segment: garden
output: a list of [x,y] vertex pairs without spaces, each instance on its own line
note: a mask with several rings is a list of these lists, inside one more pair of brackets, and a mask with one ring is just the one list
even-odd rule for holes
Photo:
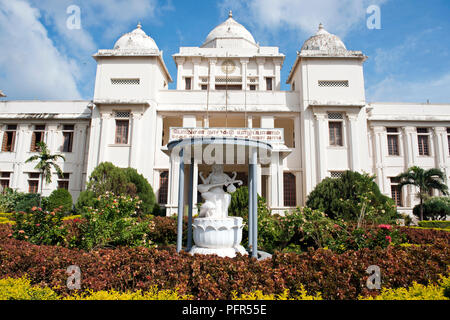
[[[258,197],[258,242],[261,250],[271,254],[271,258],[260,260],[239,254],[234,258],[222,258],[215,255],[191,255],[185,252],[176,253],[177,217],[167,217],[156,203],[154,192],[147,180],[134,169],[121,169],[109,163],[101,163],[92,173],[86,187],[74,207],[69,191],[62,189],[55,190],[49,197],[22,193],[8,189],[0,197],[0,299],[67,300],[212,300],[217,299],[244,300],[393,299],[450,299],[449,257],[450,245],[450,223],[446,219],[450,213],[450,204],[447,197],[424,197],[415,213],[420,220],[417,226],[412,226],[410,219],[398,214],[392,199],[381,194],[372,176],[349,171],[336,179],[326,178],[310,193],[306,205],[282,216],[272,214],[262,197]],[[242,216],[248,226],[248,190],[244,185],[233,194],[229,212],[230,216]],[[68,266],[77,266],[80,271],[80,288],[74,289],[69,285],[70,276],[67,272]],[[380,286],[376,289],[369,285],[374,276],[367,271],[370,266],[377,266],[380,271]],[[246,248],[248,230],[244,228],[243,244]],[[183,235],[187,234],[187,220],[185,218]]]

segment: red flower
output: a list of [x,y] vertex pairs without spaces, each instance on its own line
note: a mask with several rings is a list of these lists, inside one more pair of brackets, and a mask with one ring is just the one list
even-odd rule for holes
[[39,223],[35,225],[38,227],[41,225]]
[[393,239],[389,236],[384,237],[387,238],[385,239],[389,241],[390,244],[392,240]]
[[381,224],[377,226],[381,229],[389,230],[393,227],[391,225],[385,224]]
[[34,205],[31,209],[32,211],[36,211],[37,209],[36,205],[35,207]]

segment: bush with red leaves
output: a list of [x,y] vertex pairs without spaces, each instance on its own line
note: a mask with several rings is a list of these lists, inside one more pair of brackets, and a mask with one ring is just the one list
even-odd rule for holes
[[0,278],[8,277],[19,277],[27,274],[32,283],[54,287],[59,294],[69,294],[66,284],[67,279],[66,268],[71,265],[78,265],[81,270],[81,279],[82,289],[103,290],[113,289],[121,291],[142,289],[146,290],[155,285],[162,289],[171,289],[178,288],[181,294],[191,294],[198,299],[230,299],[233,290],[243,294],[261,289],[264,293],[281,293],[285,288],[295,295],[302,284],[311,295],[320,291],[325,299],[356,299],[358,295],[377,294],[377,290],[366,289],[367,274],[366,270],[369,265],[378,265],[381,269],[382,288],[409,287],[413,281],[423,284],[438,280],[440,274],[448,276],[450,245],[445,242],[437,242],[431,246],[389,247],[385,249],[377,248],[373,250],[365,249],[337,254],[329,250],[311,250],[301,254],[276,252],[271,259],[260,261],[244,256],[233,258],[221,258],[217,256],[192,255],[185,253],[177,254],[173,246],[165,250],[139,247],[121,247],[114,249],[102,249],[89,252],[77,249],[72,249],[56,246],[40,246],[17,240],[7,235],[11,232],[10,226],[0,225]]

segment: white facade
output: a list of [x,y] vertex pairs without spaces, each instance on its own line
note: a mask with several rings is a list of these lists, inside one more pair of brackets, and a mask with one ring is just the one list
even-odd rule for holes
[[[177,66],[177,89],[169,91],[168,83],[173,81],[164,63],[163,55],[152,38],[146,35],[141,26],[120,38],[112,50],[101,50],[93,56],[98,65],[93,101],[0,101],[0,136],[3,140],[0,164],[2,179],[11,187],[23,191],[29,191],[30,173],[37,172],[32,164],[25,164],[25,160],[32,154],[33,131],[45,124],[43,139],[53,153],[63,152],[67,159],[62,165],[63,171],[69,174],[69,189],[75,200],[93,169],[104,160],[121,167],[134,167],[147,178],[169,215],[177,212],[178,162],[164,153],[171,127],[230,128],[284,128],[284,144],[275,146],[271,163],[265,168],[258,167],[258,192],[266,198],[270,207],[277,212],[305,204],[307,196],[323,178],[339,176],[341,171],[352,170],[376,174],[381,191],[390,197],[395,191],[395,182],[390,179],[413,165],[425,168],[441,168],[450,179],[449,131],[450,125],[450,104],[365,103],[363,65],[367,57],[362,52],[348,50],[339,38],[329,33],[320,24],[318,32],[304,43],[286,81],[291,87],[290,91],[280,91],[281,73],[285,56],[275,47],[260,47],[249,32],[230,16],[226,21],[212,30],[201,47],[182,47],[173,57]],[[405,189],[398,197],[399,210],[409,212],[416,202],[413,189]],[[243,165],[226,165],[226,172],[236,171],[246,179],[247,167]],[[61,151],[67,137],[73,125],[73,142],[70,152]],[[44,186],[44,195],[48,194],[59,185],[55,174],[54,183]],[[195,164],[194,185],[200,171],[208,170],[207,165]],[[7,132],[16,128],[13,142]],[[197,193],[194,189],[194,203],[197,203]]]

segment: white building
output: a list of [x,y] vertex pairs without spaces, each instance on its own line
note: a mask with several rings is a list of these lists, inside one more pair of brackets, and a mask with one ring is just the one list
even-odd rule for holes
[[[170,128],[283,128],[284,143],[275,143],[271,162],[268,167],[258,169],[258,192],[266,198],[270,207],[276,212],[304,205],[308,194],[325,177],[337,177],[345,170],[373,173],[382,192],[395,198],[400,211],[410,211],[417,201],[411,187],[400,192],[392,178],[414,165],[426,168],[440,168],[450,179],[450,104],[367,103],[365,97],[363,65],[367,57],[360,51],[350,51],[338,37],[329,33],[320,24],[318,32],[304,42],[287,79],[291,91],[280,91],[280,73],[285,57],[276,47],[259,46],[249,31],[233,19],[230,12],[229,18],[211,31],[200,47],[182,47],[173,57],[178,69],[176,90],[168,90],[168,83],[173,81],[166,67],[162,53],[152,38],[146,35],[140,25],[133,31],[122,36],[111,50],[99,50],[94,56],[98,66],[93,101],[0,101],[0,134],[2,146],[0,157],[1,184],[23,191],[39,191],[39,175],[32,164],[25,164],[25,160],[34,154],[36,141],[45,141],[53,153],[62,153],[67,159],[62,165],[64,177],[55,176],[51,185],[44,185],[45,196],[59,186],[67,188],[76,199],[93,169],[101,162],[109,161],[120,167],[133,167],[146,177],[153,186],[160,204],[167,208],[167,214],[175,214],[177,209],[178,172],[176,165],[164,151],[170,137]],[[247,180],[247,167],[243,165],[225,165],[226,172],[237,171],[242,179]],[[195,182],[199,171],[208,171],[208,166],[195,164]],[[193,203],[198,203],[195,191]]]

